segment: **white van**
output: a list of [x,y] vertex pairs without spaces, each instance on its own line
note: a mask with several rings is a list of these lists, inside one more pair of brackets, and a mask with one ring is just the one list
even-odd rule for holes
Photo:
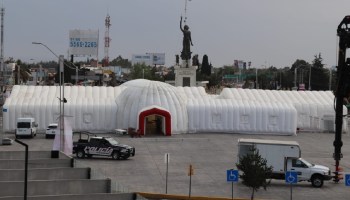
[[18,138],[22,136],[30,136],[32,139],[35,135],[36,136],[38,124],[36,123],[34,118],[18,118],[17,120],[17,124],[15,133],[15,137]]

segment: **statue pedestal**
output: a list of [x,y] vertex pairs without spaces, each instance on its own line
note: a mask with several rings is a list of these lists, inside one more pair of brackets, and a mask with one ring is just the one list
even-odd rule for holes
[[192,66],[190,60],[187,61],[187,62],[184,60],[183,59],[181,65],[177,65],[173,68],[175,68],[175,86],[180,86],[184,87],[186,86],[191,87],[195,87],[196,85],[196,71],[198,66]]

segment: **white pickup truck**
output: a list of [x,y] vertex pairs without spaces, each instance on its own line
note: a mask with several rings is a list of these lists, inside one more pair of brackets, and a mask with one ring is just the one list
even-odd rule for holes
[[263,140],[259,139],[238,139],[238,159],[241,157],[251,153],[254,148],[258,151],[261,156],[267,160],[267,165],[273,167],[273,172],[271,178],[276,179],[285,179],[285,171],[296,171],[298,175],[298,181],[307,181],[311,182],[313,187],[322,187],[324,180],[328,180],[332,179],[331,170],[327,167],[320,165],[312,164],[302,158],[301,157],[301,150],[298,143],[294,141]]

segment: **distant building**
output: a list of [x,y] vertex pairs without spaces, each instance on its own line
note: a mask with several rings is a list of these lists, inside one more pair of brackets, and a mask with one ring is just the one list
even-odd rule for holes
[[124,68],[120,66],[107,66],[102,69],[107,70],[109,70],[113,72],[114,72],[117,77],[121,77],[124,74],[129,74],[130,72],[130,68]]

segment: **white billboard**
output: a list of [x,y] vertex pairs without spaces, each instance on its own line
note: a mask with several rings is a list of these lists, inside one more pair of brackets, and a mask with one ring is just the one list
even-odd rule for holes
[[165,53],[147,53],[145,54],[151,55],[152,59],[153,66],[154,65],[164,65],[165,63]]
[[132,63],[133,65],[137,63],[141,64],[150,65],[148,66],[157,65],[164,65],[165,63],[165,53],[147,53],[145,54],[133,54],[132,57]]
[[81,56],[97,56],[98,54],[98,42],[99,34],[98,30],[70,30],[69,33],[69,51],[70,55]]

